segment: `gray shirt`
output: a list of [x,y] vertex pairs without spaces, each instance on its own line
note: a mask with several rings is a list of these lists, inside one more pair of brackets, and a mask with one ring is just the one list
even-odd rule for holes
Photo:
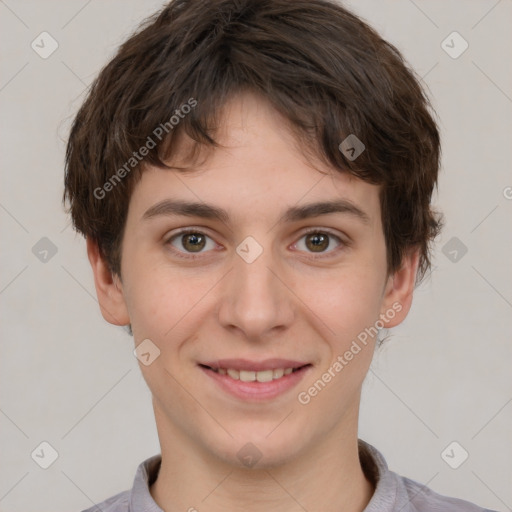
[[[419,482],[403,477],[389,470],[386,461],[380,452],[368,443],[359,440],[359,455],[363,471],[368,479],[375,485],[375,491],[364,512],[493,512],[466,501],[459,499],[447,497],[436,493]],[[82,512],[163,512],[153,499],[149,491],[150,486],[156,479],[160,467],[161,455],[156,455],[139,464],[132,489],[120,493]]]

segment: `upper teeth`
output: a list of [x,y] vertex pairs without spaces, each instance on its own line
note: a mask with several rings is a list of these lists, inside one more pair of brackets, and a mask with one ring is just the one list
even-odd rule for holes
[[236,380],[240,380],[246,382],[251,382],[255,381],[262,382],[268,382],[274,379],[278,379],[293,372],[293,368],[286,368],[272,369],[261,371],[250,371],[231,369],[218,368],[216,370],[219,374],[226,375]]

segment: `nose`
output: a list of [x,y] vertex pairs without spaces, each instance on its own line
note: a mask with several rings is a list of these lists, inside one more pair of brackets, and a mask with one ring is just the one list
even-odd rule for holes
[[221,302],[218,312],[219,323],[226,329],[233,331],[238,331],[238,334],[252,341],[260,341],[287,329],[292,324],[294,316],[294,297],[282,266],[273,257],[271,250],[263,250],[262,254],[255,260],[249,263],[237,254],[234,257],[233,268],[226,276],[222,283],[223,288]]

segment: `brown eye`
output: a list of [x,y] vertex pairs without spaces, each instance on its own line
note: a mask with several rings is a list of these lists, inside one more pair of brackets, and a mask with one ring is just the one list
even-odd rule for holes
[[322,252],[326,250],[329,246],[329,238],[326,234],[320,233],[314,233],[306,235],[306,245],[311,251],[316,252]]
[[187,251],[194,252],[198,252],[202,250],[206,244],[205,238],[202,234],[196,233],[192,233],[190,234],[186,234],[181,237],[181,241],[182,245]]
[[[319,231],[311,231],[308,233],[304,234],[301,238],[295,245],[299,249],[311,253],[325,253],[327,254],[334,253],[336,248],[342,247],[346,245],[341,238],[329,232]],[[332,243],[333,239],[336,243]]]
[[172,246],[176,252],[184,254],[201,253],[206,252],[210,249],[215,248],[215,243],[209,236],[199,231],[188,230],[186,231],[182,231],[177,233],[168,240],[167,243]]

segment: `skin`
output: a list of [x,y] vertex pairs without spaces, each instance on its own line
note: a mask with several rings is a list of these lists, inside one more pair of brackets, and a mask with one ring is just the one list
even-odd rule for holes
[[[93,269],[98,298],[105,320],[117,325],[131,324],[136,345],[149,338],[160,349],[160,355],[150,366],[139,365],[151,392],[163,459],[159,475],[149,491],[163,511],[196,509],[213,512],[231,510],[262,511],[363,511],[375,490],[364,475],[358,458],[357,429],[361,388],[374,352],[375,337],[306,405],[299,403],[297,393],[308,389],[350,346],[360,332],[371,326],[397,302],[402,308],[384,325],[389,328],[401,323],[410,309],[419,252],[410,250],[397,273],[387,275],[385,242],[380,213],[379,188],[303,156],[285,121],[263,99],[248,93],[232,98],[223,110],[222,128],[215,136],[224,147],[213,150],[192,172],[147,168],[132,193],[122,246],[121,276],[112,276],[93,241],[88,240],[88,254]],[[198,366],[198,362],[223,358],[243,358],[260,361],[272,357],[288,358],[313,364],[298,386],[274,399],[258,403],[244,401],[226,394]],[[144,219],[146,210],[165,199],[205,202],[226,210],[230,219],[225,221],[183,216],[159,215]],[[367,214],[367,223],[350,213],[332,213],[292,222],[283,222],[283,212],[289,207],[342,198],[351,202]],[[252,236],[264,250],[254,262],[246,263],[235,250],[247,236]],[[186,236],[173,237],[179,229],[191,227],[209,237],[200,252],[192,252]],[[245,467],[236,454],[246,443],[253,443],[262,455],[255,467]],[[316,252],[304,230],[312,228],[333,233],[328,246]],[[180,254],[197,256],[194,260],[183,258]]]

